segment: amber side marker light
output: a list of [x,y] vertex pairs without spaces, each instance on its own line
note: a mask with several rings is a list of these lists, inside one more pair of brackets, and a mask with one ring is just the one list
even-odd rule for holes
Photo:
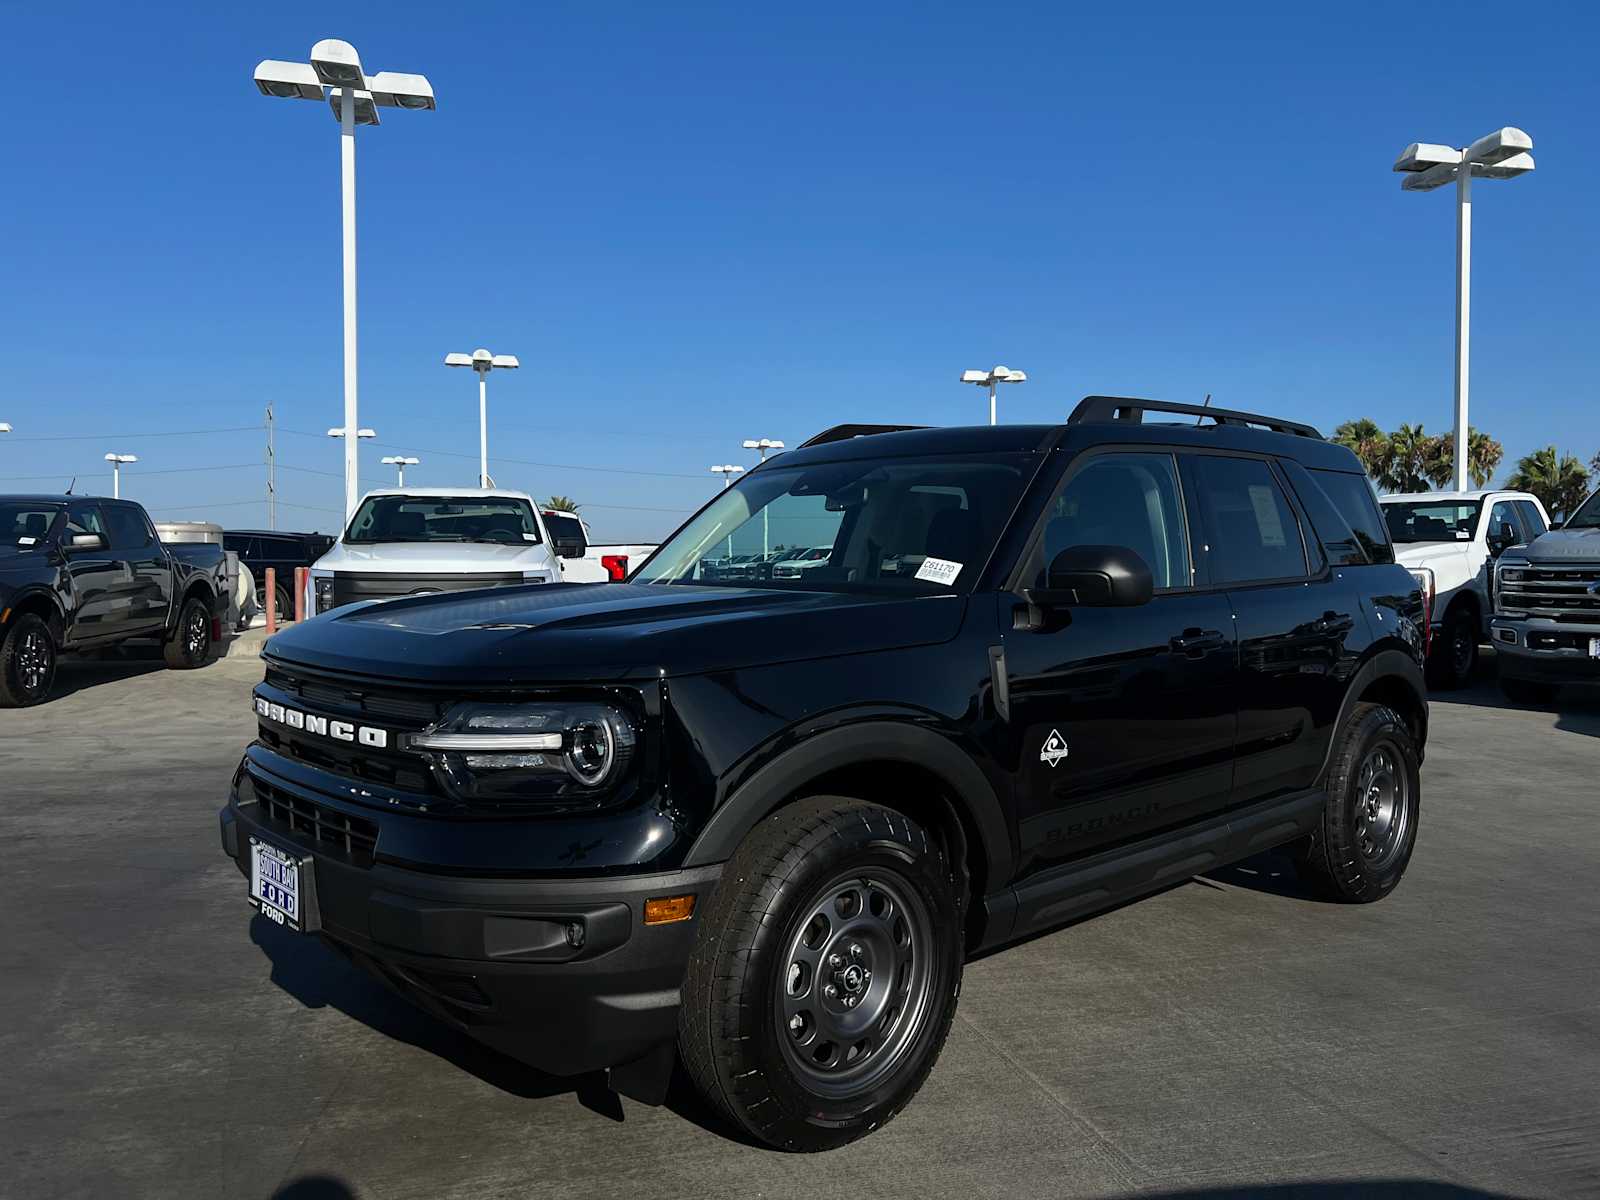
[[696,896],[691,894],[680,896],[650,899],[644,904],[644,924],[648,926],[684,921],[692,917],[694,911]]

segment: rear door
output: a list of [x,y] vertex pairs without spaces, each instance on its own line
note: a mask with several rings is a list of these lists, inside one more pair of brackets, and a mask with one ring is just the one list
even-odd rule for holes
[[[61,546],[66,562],[66,570],[72,586],[74,615],[69,637],[73,641],[90,640],[124,633],[128,627],[125,597],[121,590],[126,569],[110,548],[108,531],[99,503],[92,501],[78,501],[68,506],[66,522],[61,535]],[[71,538],[81,534],[97,534],[107,539],[106,547],[98,549],[72,549]]]
[[163,627],[167,622],[173,594],[172,568],[166,553],[141,507],[112,501],[102,505],[113,558],[122,565],[121,577],[116,585],[124,611],[127,632],[146,631]]
[[1008,759],[1015,763],[1020,849],[1025,863],[1074,856],[1205,816],[1226,806],[1231,783],[1237,650],[1227,596],[1196,586],[1183,492],[1174,454],[1159,449],[1093,451],[1074,461],[1045,510],[1015,581],[1016,590],[1043,585],[1045,569],[1058,552],[1073,545],[1119,545],[1133,549],[1150,565],[1157,591],[1151,602],[1138,607],[1074,608],[1058,614],[1043,628],[1014,629],[1014,599],[1001,606],[1010,711]]
[[1332,568],[1273,462],[1267,457],[1196,451],[1183,454],[1184,472],[1198,503],[1198,554],[1213,587],[1223,589],[1237,627],[1239,657],[1233,803],[1241,805],[1302,790],[1315,784],[1342,703],[1348,667],[1364,638],[1359,593],[1348,573]]

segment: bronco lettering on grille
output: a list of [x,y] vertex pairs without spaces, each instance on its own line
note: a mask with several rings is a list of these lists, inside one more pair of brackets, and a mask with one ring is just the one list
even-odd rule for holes
[[373,748],[384,749],[390,746],[389,734],[387,730],[309,714],[259,697],[253,697],[253,706],[259,716],[292,729],[300,730],[320,736]]

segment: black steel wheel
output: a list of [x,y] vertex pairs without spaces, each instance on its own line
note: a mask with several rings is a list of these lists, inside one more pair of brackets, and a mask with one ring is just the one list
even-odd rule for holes
[[1336,737],[1335,751],[1326,780],[1326,800],[1319,825],[1300,847],[1299,865],[1302,876],[1328,898],[1361,904],[1381,899],[1394,889],[1408,866],[1415,844],[1420,813],[1420,768],[1411,732],[1398,712],[1382,704],[1357,703]]
[[175,669],[193,669],[204,665],[209,657],[212,643],[212,623],[210,613],[204,601],[198,597],[190,597],[182,606],[176,627],[164,646],[164,658],[168,666]]
[[790,1151],[818,1151],[843,1145],[881,1126],[898,1113],[924,1083],[948,1033],[959,992],[963,953],[962,906],[946,851],[922,826],[893,810],[852,798],[815,797],[781,808],[753,830],[727,865],[701,921],[681,992],[679,1045],[685,1069],[723,1116],[766,1144]]
[[49,626],[43,618],[31,613],[25,613],[16,617],[0,642],[0,707],[22,707],[40,703],[48,697],[54,677],[57,660],[57,647]]
[[1429,663],[1430,682],[1437,688],[1452,690],[1469,685],[1477,664],[1479,651],[1479,623],[1474,611],[1468,604],[1463,603],[1450,610],[1442,626],[1440,643],[1434,646]]

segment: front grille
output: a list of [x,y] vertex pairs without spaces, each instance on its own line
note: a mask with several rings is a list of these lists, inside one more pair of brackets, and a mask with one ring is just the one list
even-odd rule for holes
[[1498,608],[1502,611],[1518,612],[1570,622],[1600,622],[1600,593],[1594,589],[1600,584],[1600,563],[1569,566],[1533,566],[1521,569],[1524,578],[1517,580],[1499,580]]
[[336,685],[278,666],[268,666],[264,675],[267,685],[299,698],[316,711],[354,717],[383,718],[421,728],[438,720],[443,710],[439,699],[426,695],[377,690],[359,685]]
[[378,831],[376,823],[362,818],[349,816],[337,810],[306,799],[256,778],[251,779],[259,808],[258,819],[263,826],[310,841],[317,850],[341,852],[354,866],[368,868],[373,862]]
[[333,575],[333,604],[337,606],[368,600],[394,598],[412,595],[461,591],[494,587],[518,585],[528,582],[521,572],[449,573],[338,572]]

